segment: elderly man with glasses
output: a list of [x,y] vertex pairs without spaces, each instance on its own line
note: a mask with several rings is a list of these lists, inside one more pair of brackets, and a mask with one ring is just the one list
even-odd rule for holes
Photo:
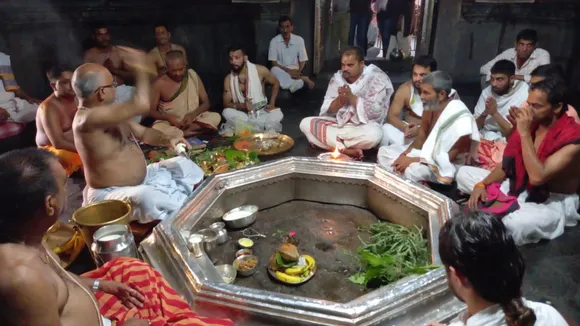
[[114,104],[115,90],[112,74],[105,67],[95,64],[84,64],[75,70],[72,80],[72,85],[79,102],[79,109],[73,121],[73,128],[75,145],[83,163],[87,187],[84,193],[84,204],[110,199],[127,201],[133,206],[131,219],[143,223],[147,223],[162,220],[175,214],[192,192],[195,185],[203,180],[203,171],[187,158],[179,157],[147,166],[146,162],[137,140],[155,146],[170,146],[179,150],[190,146],[183,137],[171,137],[157,130],[145,127],[132,120],[136,116],[148,113],[150,105],[149,82],[149,74],[156,74],[156,69],[148,61],[144,53],[128,48],[122,48],[128,64],[137,72],[137,90],[133,103]]

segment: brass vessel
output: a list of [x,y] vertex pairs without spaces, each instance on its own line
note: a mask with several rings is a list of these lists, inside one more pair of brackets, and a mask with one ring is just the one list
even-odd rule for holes
[[93,242],[93,234],[102,226],[114,224],[128,225],[130,221],[130,214],[132,209],[130,204],[126,202],[118,200],[107,200],[96,202],[78,209],[73,214],[72,219],[78,227],[89,249]]

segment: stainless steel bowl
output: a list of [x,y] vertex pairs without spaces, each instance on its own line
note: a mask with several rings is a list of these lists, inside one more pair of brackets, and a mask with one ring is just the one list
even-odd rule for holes
[[[254,255],[244,255],[239,257],[238,257],[234,260],[233,265],[237,272],[240,276],[249,276],[253,274],[254,274],[258,267],[259,261],[258,257]],[[239,270],[239,265],[242,261],[254,258],[256,260],[256,264],[252,269],[244,271]]]
[[[224,214],[222,218],[227,226],[234,229],[239,229],[247,227],[254,223],[256,219],[258,210],[258,206],[254,205],[244,205],[231,210]],[[239,214],[244,216],[239,218],[233,219],[228,219]]]
[[241,257],[239,256],[249,255],[253,255],[253,251],[250,249],[241,249],[236,252],[236,258]]
[[229,264],[224,264],[216,266],[216,268],[218,272],[224,281],[224,282],[229,283],[233,283],[235,280],[237,275],[237,271],[235,267],[233,265]]

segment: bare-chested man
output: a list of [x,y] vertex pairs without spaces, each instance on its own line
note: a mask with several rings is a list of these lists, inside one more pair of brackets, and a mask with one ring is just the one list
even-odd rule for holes
[[575,226],[580,218],[577,211],[580,201],[577,193],[580,183],[580,126],[574,119],[565,114],[564,97],[566,86],[560,78],[548,78],[530,86],[527,105],[514,112],[516,125],[504,151],[502,165],[491,171],[475,167],[464,166],[460,168],[457,174],[457,183],[460,190],[471,195],[469,206],[474,209],[482,208],[489,199],[495,202],[488,191],[496,184],[494,193],[497,193],[497,183],[501,183],[500,192],[516,198],[520,208],[504,216],[502,220],[518,245],[537,242],[543,239],[553,239],[564,233],[564,226]]
[[167,69],[166,62],[166,55],[169,51],[178,50],[184,53],[185,62],[187,65],[187,55],[186,51],[184,47],[180,45],[171,43],[171,34],[168,30],[167,26],[163,24],[159,24],[154,27],[156,46],[149,53],[149,55],[153,61],[158,71],[158,75],[162,75],[166,73]]
[[155,80],[152,87],[150,115],[156,120],[152,127],[172,137],[187,137],[216,131],[222,117],[217,113],[209,112],[210,104],[209,99],[203,83],[195,71],[187,68],[183,52],[176,50],[167,53],[166,58],[167,72]]
[[154,65],[148,65],[146,54],[127,48],[122,48],[129,64],[138,71],[137,78],[137,89],[134,102],[125,104],[113,104],[115,93],[113,77],[105,67],[95,64],[84,64],[74,72],[72,82],[74,90],[79,101],[79,109],[73,122],[75,145],[82,159],[88,188],[84,195],[84,204],[107,199],[128,200],[132,206],[132,219],[144,223],[164,219],[178,212],[184,202],[192,192],[194,186],[202,180],[203,174],[200,168],[187,159],[180,157],[147,166],[144,156],[135,139],[154,146],[176,146],[181,143],[189,145],[182,137],[172,138],[157,130],[144,127],[131,119],[136,116],[147,113],[149,109],[149,77],[145,71],[155,73]]
[[[224,83],[223,104],[225,108],[222,113],[226,120],[233,123],[237,120],[245,122],[249,120],[249,112],[254,118],[254,122],[261,124],[264,129],[280,131],[282,127],[280,123],[283,118],[282,110],[275,105],[280,86],[278,80],[266,67],[252,63],[248,59],[244,50],[241,45],[231,46],[228,52],[231,68],[231,72],[225,78]],[[271,96],[268,102],[264,92],[264,87],[266,82],[272,86]]]
[[[45,233],[57,220],[66,207],[67,193],[66,189],[67,177],[63,168],[52,154],[41,149],[27,148],[6,153],[0,156],[0,204],[2,208],[0,218],[0,325],[12,326],[23,325],[70,326],[109,326],[113,324],[128,326],[166,325],[169,321],[185,325],[233,325],[231,321],[198,317],[159,274],[142,261],[129,258],[119,258],[108,263],[96,270],[79,277],[64,270],[51,252],[43,247],[42,240]],[[159,306],[163,306],[163,313],[160,312]]]
[[464,164],[473,158],[476,149],[479,142],[479,133],[475,119],[472,114],[462,101],[454,97],[455,93],[452,88],[452,79],[446,72],[436,71],[426,76],[420,86],[424,112],[422,116],[421,127],[415,140],[409,145],[398,145],[382,146],[378,153],[378,162],[384,168],[402,174],[410,180],[417,182],[429,182],[445,184],[451,184],[454,180],[457,171],[456,164]]
[[383,134],[383,138],[380,146],[399,145],[410,144],[415,138],[419,132],[421,125],[421,119],[423,112],[423,104],[420,95],[420,86],[425,76],[437,70],[437,62],[430,56],[421,56],[416,58],[413,64],[412,79],[401,85],[397,90],[387,113],[386,123],[382,126]]
[[111,35],[108,28],[103,25],[95,25],[93,31],[93,39],[96,47],[91,48],[85,52],[84,59],[84,63],[93,63],[101,65],[107,68],[113,76],[113,82],[116,86],[115,103],[126,103],[131,102],[135,92],[135,88],[126,84],[134,79],[134,74],[129,65],[126,64],[123,51],[117,46],[111,45]]
[[45,149],[56,155],[66,172],[68,176],[82,168],[82,162],[80,157],[77,153],[74,142],[74,137],[72,129],[72,123],[77,110],[77,105],[75,95],[71,85],[71,81],[73,70],[56,66],[46,73],[54,92],[40,104],[36,117],[36,124],[37,128],[36,141],[37,146]]

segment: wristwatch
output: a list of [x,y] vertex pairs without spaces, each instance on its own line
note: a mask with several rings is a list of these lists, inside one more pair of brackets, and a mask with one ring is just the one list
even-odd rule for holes
[[99,291],[100,281],[101,280],[95,279],[93,283],[93,284],[92,288],[93,292],[97,292]]

